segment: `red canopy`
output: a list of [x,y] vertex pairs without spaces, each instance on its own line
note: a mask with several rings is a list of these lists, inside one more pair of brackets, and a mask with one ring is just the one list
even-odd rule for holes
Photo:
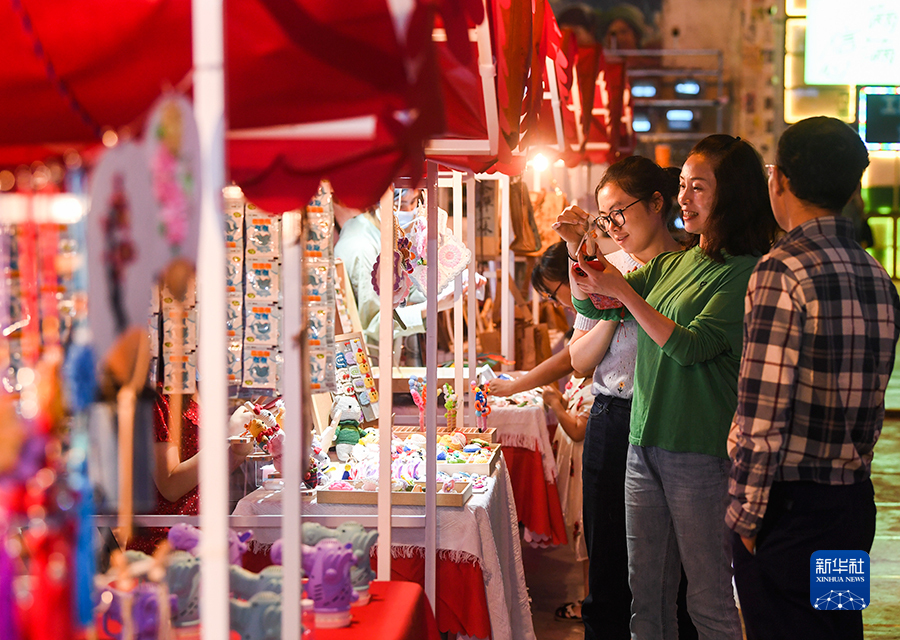
[[[317,0],[230,0],[226,5],[226,73],[228,121],[233,130],[368,116],[378,121],[373,137],[324,145],[322,141],[239,140],[228,144],[233,178],[246,183],[249,194],[263,206],[295,207],[308,201],[323,176],[344,187],[340,194],[348,204],[365,205],[377,199],[400,168],[421,166],[423,140],[444,130],[435,54],[429,38],[436,8],[431,2],[418,1],[409,23],[410,39],[399,44],[386,0],[356,0],[352,3],[324,3]],[[4,62],[0,77],[0,165],[8,166],[45,158],[48,153],[98,144],[104,129],[140,131],[146,111],[161,92],[182,82],[191,69],[191,0],[86,0],[75,4],[67,0],[19,0],[0,4],[0,57]],[[360,169],[359,161],[365,161],[370,169]]]
[[[406,21],[405,38],[398,38],[387,0],[356,0],[346,3],[312,0],[228,0],[225,13],[227,112],[230,132],[227,150],[230,175],[261,207],[278,212],[305,204],[322,178],[330,178],[339,196],[351,207],[372,204],[397,175],[421,176],[427,139],[489,140],[491,134],[483,86],[484,61],[468,35],[483,19],[482,0],[418,0]],[[73,148],[96,146],[105,130],[140,132],[148,107],[166,89],[189,91],[191,63],[191,0],[9,0],[0,4],[0,167],[28,163]],[[489,0],[491,57],[497,73],[493,91],[501,136],[492,143],[497,152],[431,154],[452,165],[517,173],[523,168],[524,157],[511,152],[534,139],[540,115],[540,82],[546,55],[559,56],[545,38],[556,24],[545,0],[532,9],[531,0]],[[355,123],[355,134],[277,128],[324,122]],[[596,66],[582,81],[587,99],[593,92]],[[447,39],[434,43],[431,31],[441,26]],[[568,63],[585,65],[584,56]]]

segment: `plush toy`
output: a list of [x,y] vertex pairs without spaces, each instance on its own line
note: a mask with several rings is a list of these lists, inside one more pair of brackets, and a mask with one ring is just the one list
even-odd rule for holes
[[330,428],[335,429],[336,452],[339,460],[345,462],[349,459],[353,446],[358,443],[364,431],[360,426],[362,418],[362,411],[356,398],[351,396],[337,395],[334,400],[330,414],[332,419]]

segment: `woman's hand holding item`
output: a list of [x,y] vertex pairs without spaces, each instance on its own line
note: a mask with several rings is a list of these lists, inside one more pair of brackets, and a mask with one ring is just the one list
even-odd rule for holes
[[242,460],[252,453],[254,445],[252,439],[248,437],[244,438],[229,438],[230,453],[233,458],[238,458]]
[[600,253],[589,261],[583,253],[578,256],[578,263],[572,267],[571,280],[584,294],[599,294],[619,298],[624,291],[623,286],[629,288],[621,272],[610,264]]
[[570,205],[559,214],[556,221],[552,226],[567,244],[570,256],[574,256],[574,252],[583,239],[590,217],[588,213],[576,205]]
[[487,384],[488,388],[491,395],[499,397],[507,397],[521,391],[518,382],[514,379],[493,378]]

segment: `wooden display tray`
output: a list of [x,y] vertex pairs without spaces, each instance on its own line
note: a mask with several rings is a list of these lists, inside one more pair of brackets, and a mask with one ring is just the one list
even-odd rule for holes
[[[491,445],[495,442],[494,438],[496,429],[489,428],[482,432],[473,427],[466,427],[451,429],[445,426],[437,426],[437,437],[439,438],[444,435],[450,435],[455,431],[459,431],[465,434],[468,442],[476,438],[481,439]],[[394,437],[400,437],[404,438],[409,435],[423,433],[418,426],[410,425],[393,425],[392,430]]]
[[489,476],[493,475],[499,461],[501,453],[501,444],[491,444],[492,454],[488,462],[484,463],[450,463],[442,461],[437,461],[437,470],[446,472],[451,475],[458,472],[462,472]]
[[[317,489],[317,503],[346,504],[377,504],[378,491],[364,491],[360,489],[363,481],[348,481],[352,485],[358,488],[354,491],[330,490],[323,488]],[[436,493],[437,506],[460,507],[465,505],[472,493],[472,484],[467,482],[456,482],[453,493],[444,493],[440,492]],[[425,505],[426,495],[424,491],[425,481],[415,483],[423,487],[423,492],[411,492],[395,491],[391,492],[391,503],[395,505]]]

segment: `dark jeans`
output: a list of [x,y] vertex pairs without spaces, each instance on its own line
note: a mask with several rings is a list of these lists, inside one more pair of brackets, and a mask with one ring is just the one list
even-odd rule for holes
[[767,508],[757,539],[755,555],[750,555],[736,533],[733,539],[735,579],[748,640],[851,640],[863,638],[862,611],[823,611],[812,608],[809,595],[810,555],[818,550],[870,550],[874,539],[876,510],[872,482],[867,480],[859,484],[834,486],[808,482],[775,482],[771,489]]
[[595,399],[587,426],[583,451],[583,513],[585,541],[589,558],[589,591],[582,606],[582,615],[585,628],[585,639],[626,640],[630,638],[631,592],[628,583],[628,560],[625,530],[624,482],[629,432],[631,401],[599,395]]

